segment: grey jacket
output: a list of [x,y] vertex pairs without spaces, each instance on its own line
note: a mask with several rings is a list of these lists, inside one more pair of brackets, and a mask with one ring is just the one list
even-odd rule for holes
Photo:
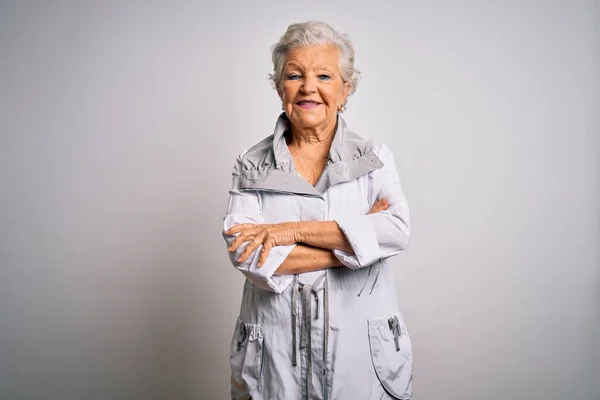
[[[231,343],[232,399],[349,399],[412,399],[412,351],[410,337],[398,308],[393,277],[386,260],[406,249],[410,234],[408,209],[392,154],[387,146],[369,141],[350,131],[340,116],[327,165],[319,181],[314,187],[297,174],[284,137],[290,122],[281,113],[273,134],[239,156],[233,170],[233,181],[223,231],[238,223],[272,223],[312,220],[335,220],[351,243],[354,254],[333,250],[336,256],[345,267],[328,269],[308,284],[298,276],[278,276],[273,274],[296,245],[274,247],[262,268],[256,268],[260,247],[244,264],[236,261],[245,246],[230,254],[232,264],[246,276],[241,307]],[[390,203],[388,210],[367,215],[374,201],[385,197]],[[234,238],[224,235],[228,247]]]

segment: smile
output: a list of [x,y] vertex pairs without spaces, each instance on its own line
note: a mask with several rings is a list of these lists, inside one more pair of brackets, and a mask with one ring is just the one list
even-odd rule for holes
[[304,109],[311,109],[315,108],[320,105],[320,103],[313,101],[300,101],[296,103],[296,105]]

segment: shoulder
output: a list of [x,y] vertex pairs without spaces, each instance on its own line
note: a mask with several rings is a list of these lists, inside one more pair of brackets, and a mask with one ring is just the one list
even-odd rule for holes
[[360,135],[352,131],[347,131],[346,142],[348,147],[354,154],[348,158],[354,158],[367,157],[372,158],[374,155],[379,162],[382,168],[378,168],[370,172],[373,175],[386,174],[388,171],[396,169],[396,164],[394,156],[391,149],[387,144],[367,139]]
[[359,134],[350,130],[346,130],[345,135],[345,151],[347,159],[355,159],[367,155],[374,154],[385,164],[385,160],[393,156],[391,150],[386,144],[370,140],[365,138]]
[[386,160],[393,159],[393,154],[391,150],[386,144],[377,142],[372,142],[373,144],[373,151],[385,164],[384,160]]
[[273,162],[273,154],[272,154],[274,135],[271,134],[254,145],[249,148],[244,150],[238,154],[234,168],[239,171],[246,170],[252,170],[263,169],[270,166]]

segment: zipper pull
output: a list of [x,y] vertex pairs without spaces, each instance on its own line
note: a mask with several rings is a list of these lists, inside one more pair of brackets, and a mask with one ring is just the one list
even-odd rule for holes
[[241,351],[243,344],[246,341],[247,337],[247,329],[245,325],[246,324],[244,324],[240,326],[240,339],[238,340],[237,347],[237,351]]
[[399,321],[396,315],[395,317],[390,317],[388,320],[388,325],[394,336],[394,340],[397,353],[399,350],[400,352],[400,347],[399,340],[401,335],[401,331]]

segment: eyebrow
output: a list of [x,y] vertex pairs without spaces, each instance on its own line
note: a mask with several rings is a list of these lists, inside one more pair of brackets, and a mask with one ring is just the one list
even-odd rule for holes
[[290,68],[305,69],[299,65],[294,62],[295,61],[289,61],[291,62],[286,63],[284,67],[289,69]]
[[[305,70],[305,68],[297,64],[293,61],[291,61],[285,65],[284,70],[296,68],[296,69]],[[316,67],[315,66],[314,70],[325,70],[334,74],[335,70],[327,66],[324,65],[320,65]]]

